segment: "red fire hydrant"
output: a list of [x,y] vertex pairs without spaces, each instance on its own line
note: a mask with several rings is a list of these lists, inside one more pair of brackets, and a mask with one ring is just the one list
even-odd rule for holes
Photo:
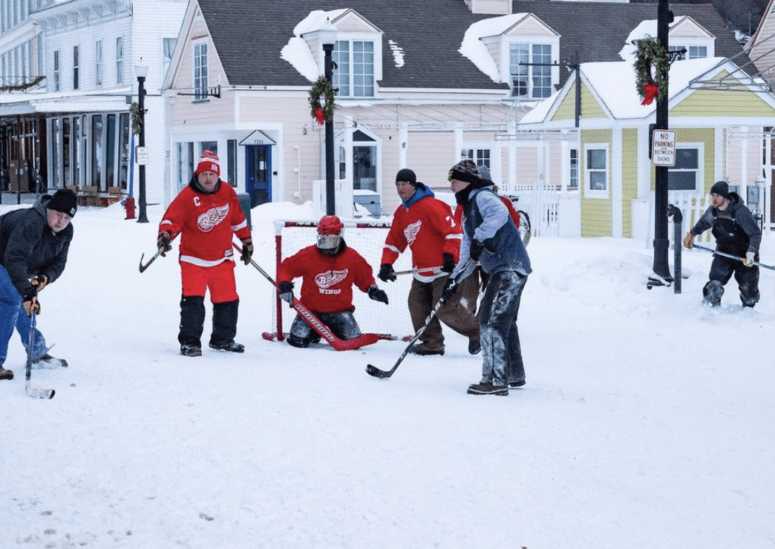
[[127,220],[135,218],[135,200],[131,195],[125,199],[124,204],[126,211],[126,218]]

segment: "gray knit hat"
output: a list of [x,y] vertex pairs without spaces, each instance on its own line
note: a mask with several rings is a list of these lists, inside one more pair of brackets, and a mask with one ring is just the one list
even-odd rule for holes
[[481,179],[476,165],[472,160],[462,160],[462,161],[454,165],[450,170],[448,174],[448,181],[455,180],[468,182],[476,185]]
[[724,181],[718,181],[711,187],[710,192],[712,194],[716,194],[724,198],[729,199],[730,197],[729,189],[728,184]]

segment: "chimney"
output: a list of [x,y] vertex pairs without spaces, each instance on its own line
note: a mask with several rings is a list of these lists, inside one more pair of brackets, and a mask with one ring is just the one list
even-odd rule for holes
[[464,1],[473,14],[505,15],[512,14],[512,0],[464,0]]

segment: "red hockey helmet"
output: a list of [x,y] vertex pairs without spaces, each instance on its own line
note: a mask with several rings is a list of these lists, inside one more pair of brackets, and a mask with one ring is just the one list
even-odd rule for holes
[[340,218],[334,215],[327,215],[321,218],[317,226],[318,237],[317,238],[317,245],[320,250],[336,250],[339,245],[344,226]]

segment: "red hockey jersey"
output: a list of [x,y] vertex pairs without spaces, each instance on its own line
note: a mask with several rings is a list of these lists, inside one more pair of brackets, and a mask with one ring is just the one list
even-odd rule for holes
[[237,195],[233,188],[227,183],[221,181],[219,188],[215,193],[209,194],[195,191],[190,185],[183,189],[168,207],[159,226],[159,231],[167,231],[173,239],[180,233],[180,261],[205,267],[213,266],[233,258],[232,238],[234,233],[242,240],[250,237],[251,233]]
[[[425,196],[407,206],[402,204],[396,210],[392,224],[384,246],[381,264],[393,264],[399,255],[409,246],[412,252],[412,263],[414,268],[423,269],[443,266],[442,254],[446,252],[453,255],[455,262],[458,261],[460,244],[462,237],[461,226],[454,221],[452,209],[445,203],[431,196]],[[419,280],[428,282],[447,273],[439,274],[429,270],[421,270],[414,276]]]
[[342,252],[334,256],[320,252],[316,245],[312,245],[285,259],[280,265],[277,276],[278,283],[289,282],[298,277],[302,277],[300,300],[303,304],[315,313],[333,313],[356,310],[352,303],[353,295],[353,284],[365,292],[375,283],[372,268],[358,252],[345,246]]
[[[517,211],[514,207],[512,201],[508,198],[504,196],[499,196],[509,211],[510,216],[518,229],[520,226],[520,219],[519,215]],[[454,219],[456,223],[462,227],[462,221],[463,207],[459,203],[456,207],[454,214]]]

